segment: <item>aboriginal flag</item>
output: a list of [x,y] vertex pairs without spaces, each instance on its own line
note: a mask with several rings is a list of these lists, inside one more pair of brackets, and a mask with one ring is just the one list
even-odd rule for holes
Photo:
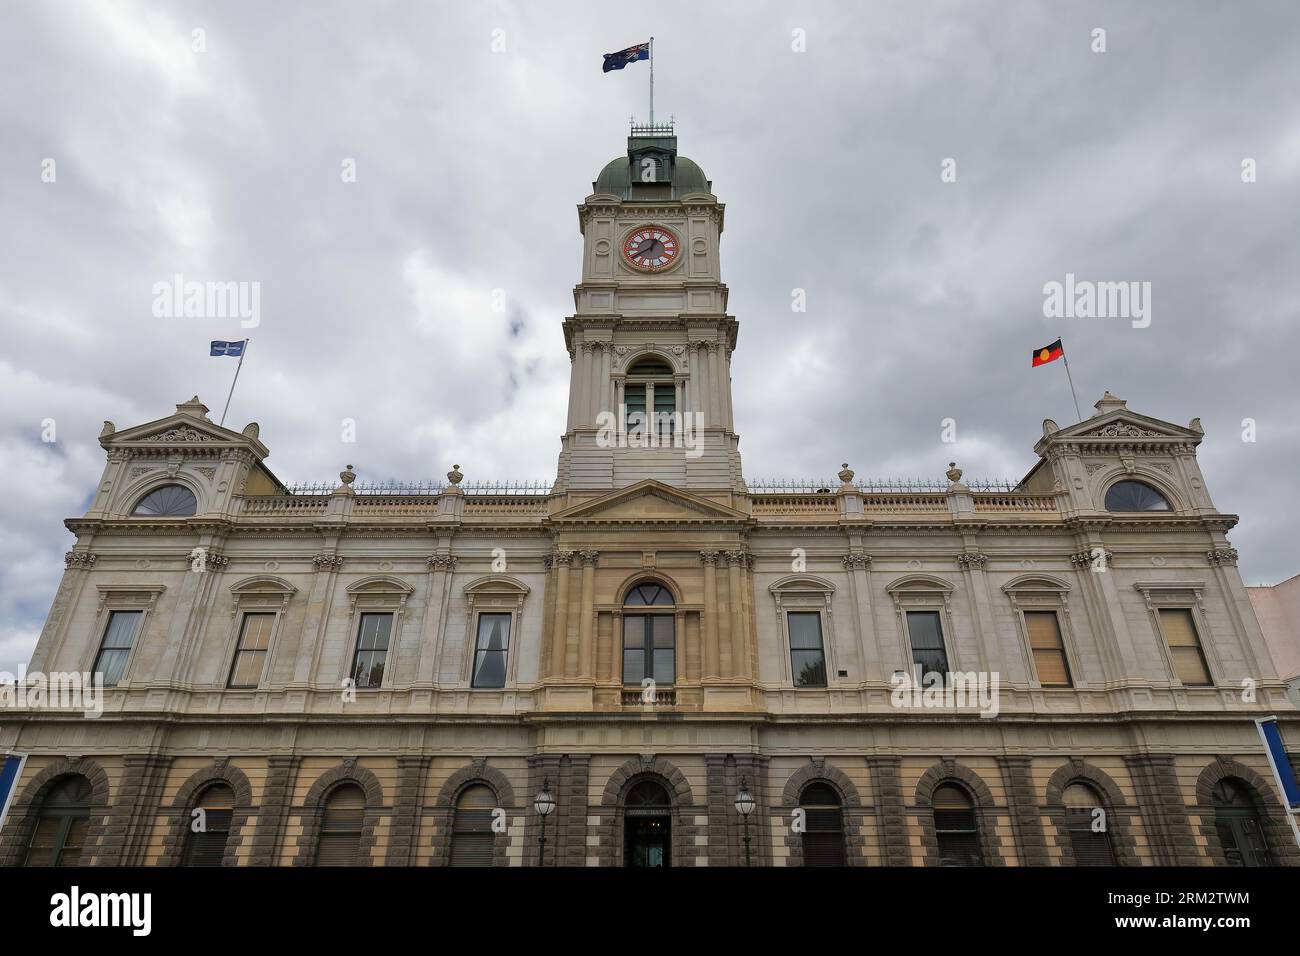
[[1063,356],[1063,348],[1060,338],[1043,348],[1034,350],[1032,354],[1032,367],[1037,367],[1041,365],[1047,364]]

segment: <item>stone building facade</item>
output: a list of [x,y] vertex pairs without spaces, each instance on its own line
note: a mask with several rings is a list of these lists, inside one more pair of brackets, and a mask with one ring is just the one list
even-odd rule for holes
[[[546,820],[545,865],[741,865],[780,865],[1300,864],[1253,721],[1276,712],[1290,741],[1300,740],[1300,719],[1275,671],[1225,536],[1237,519],[1215,508],[1196,462],[1202,427],[1155,420],[1107,393],[1091,418],[1066,428],[1046,420],[1031,471],[1012,488],[966,484],[955,466],[931,487],[862,484],[847,465],[825,487],[750,486],[743,476],[729,388],[739,324],[728,312],[719,256],[725,209],[669,129],[634,129],[626,153],[606,166],[578,211],[585,246],[574,311],[562,324],[573,373],[555,484],[526,490],[473,484],[454,466],[446,483],[423,488],[364,487],[348,466],[334,490],[289,490],[273,476],[255,423],[239,432],[214,425],[197,397],[156,422],[101,433],[107,466],[86,514],[66,521],[76,540],[28,673],[104,673],[103,715],[47,706],[11,706],[0,724],[0,747],[28,755],[0,841],[0,863],[303,865],[536,865],[542,831],[533,796],[547,786],[556,806]],[[898,693],[903,679],[933,671],[994,692],[996,716],[985,701]],[[743,787],[756,805],[746,818],[734,806]]]

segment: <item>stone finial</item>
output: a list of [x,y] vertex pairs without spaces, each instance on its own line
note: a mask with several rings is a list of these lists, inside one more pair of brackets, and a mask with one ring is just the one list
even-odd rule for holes
[[959,483],[963,475],[963,470],[957,467],[954,461],[949,463],[949,468],[945,474],[949,481],[954,484]]
[[198,419],[209,420],[207,414],[209,410],[207,406],[203,404],[196,394],[187,402],[181,403],[176,406],[176,412],[180,414],[185,414]]
[[1193,417],[1189,423],[1189,429],[1199,434],[1204,434],[1204,429],[1199,417]]
[[252,440],[258,440],[260,432],[260,425],[256,422],[251,422],[246,425],[242,431],[243,436]]
[[1099,401],[1094,404],[1097,416],[1103,415],[1116,410],[1124,409],[1128,406],[1126,401],[1117,397],[1107,390]]
[[348,464],[345,468],[339,475],[341,484],[332,492],[335,494],[352,495],[356,493],[351,486],[357,477],[352,465]]
[[1056,432],[1059,431],[1059,425],[1053,420],[1049,418],[1048,419],[1044,419],[1042,425],[1043,437],[1049,437]]
[[838,472],[838,476],[843,485],[850,485],[855,475],[854,471],[850,469],[847,462],[842,464],[842,469]]
[[103,423],[103,427],[99,436],[102,439],[110,436],[114,434],[116,429],[114,423],[111,421],[105,420]]
[[464,476],[459,469],[459,464],[453,464],[452,470],[447,473],[447,478],[450,484],[458,487]]

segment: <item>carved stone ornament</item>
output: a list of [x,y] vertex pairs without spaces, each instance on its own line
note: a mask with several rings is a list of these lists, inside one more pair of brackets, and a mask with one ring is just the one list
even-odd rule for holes
[[96,562],[98,556],[94,553],[87,551],[70,551],[65,554],[65,568],[88,570],[92,568]]
[[855,476],[855,472],[851,469],[849,467],[847,462],[842,464],[842,468],[838,475],[839,478],[843,484],[850,484]]
[[945,474],[949,481],[953,483],[958,483],[961,479],[964,471],[956,466],[955,462],[950,462],[949,468]]
[[570,550],[559,550],[553,553],[553,560],[556,565],[561,565],[567,567],[569,566],[578,552]]
[[1156,432],[1141,428],[1125,422],[1115,422],[1089,433],[1086,437],[1117,438],[1152,438],[1165,437]]
[[959,567],[964,570],[972,568],[977,568],[982,569],[986,564],[988,559],[987,555],[977,552],[967,552],[957,556],[956,560]]
[[584,565],[595,566],[599,556],[599,552],[595,550],[581,550],[578,554]]
[[699,552],[702,564],[707,566],[716,565],[720,554],[717,550],[703,550]]
[[216,439],[193,428],[185,426],[178,426],[148,437],[146,440],[173,443],[211,442]]
[[841,559],[846,569],[851,570],[868,570],[872,561],[872,556],[864,553],[851,553],[844,555]]
[[[1071,555],[1070,560],[1073,565],[1078,568],[1087,567],[1093,565],[1097,557],[1093,551],[1081,551]],[[1104,558],[1107,566],[1113,565],[1113,554],[1108,551],[1104,551]]]
[[343,564],[343,557],[337,554],[325,553],[319,553],[313,557],[313,565],[317,571],[325,570],[332,571],[336,571],[340,570]]
[[1209,563],[1214,566],[1225,565],[1236,565],[1238,561],[1238,551],[1230,547],[1215,549],[1206,552],[1206,556]]
[[458,560],[456,556],[444,554],[434,554],[427,557],[427,563],[430,568],[436,570],[454,570]]
[[454,486],[458,486],[465,476],[460,472],[458,464],[453,464],[452,470],[447,473],[447,478],[450,484]]

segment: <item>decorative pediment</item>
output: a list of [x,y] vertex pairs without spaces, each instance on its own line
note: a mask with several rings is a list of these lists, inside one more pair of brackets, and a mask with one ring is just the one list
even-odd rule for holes
[[744,513],[654,480],[644,480],[626,488],[574,506],[551,516],[552,523],[607,523],[611,524],[747,522],[749,518]]
[[1076,444],[1096,448],[1117,445],[1135,447],[1157,445],[1169,451],[1169,446],[1195,446],[1203,439],[1203,433],[1196,418],[1188,427],[1180,426],[1129,410],[1124,401],[1106,393],[1102,400],[1096,403],[1097,414],[1086,420],[1064,428],[1057,428],[1053,422],[1045,422],[1044,432],[1035,449],[1041,456],[1050,447],[1066,444]]
[[207,417],[208,408],[195,397],[188,402],[177,404],[175,413],[164,418],[118,431],[111,422],[106,422],[100,436],[100,445],[106,449],[178,448],[188,446],[200,446],[205,449],[246,448],[260,459],[266,457],[268,449],[260,442],[258,424],[250,423],[241,433],[215,424]]

